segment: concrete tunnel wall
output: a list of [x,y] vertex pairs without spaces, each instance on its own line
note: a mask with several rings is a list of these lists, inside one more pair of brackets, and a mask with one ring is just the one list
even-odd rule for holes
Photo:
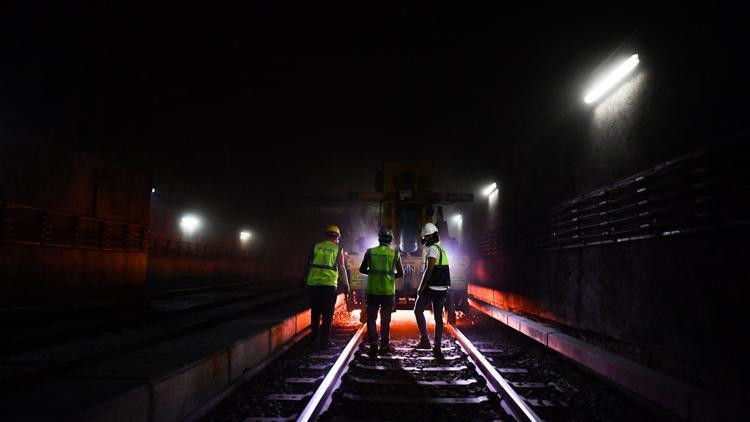
[[[27,133],[7,130],[0,135],[0,202],[32,207],[21,211],[25,220],[20,224],[16,209],[3,211],[1,215],[5,228],[0,234],[0,306],[8,307],[105,300],[139,304],[148,288],[159,289],[236,282],[263,280],[255,254],[259,248],[252,241],[246,248],[240,245],[237,228],[209,215],[204,221],[209,226],[188,239],[179,231],[179,219],[184,210],[154,201],[147,171],[104,159],[66,146],[64,142],[47,142]],[[113,240],[103,244],[87,244],[70,224],[73,219],[88,220],[95,228],[103,221],[116,227],[127,225],[143,230],[143,246],[130,244],[126,247]],[[40,240],[42,212],[49,212],[51,232],[59,233],[56,239]],[[183,242],[178,252],[177,242]],[[164,245],[170,241],[169,251]]]
[[739,395],[747,393],[744,381],[750,373],[744,358],[726,353],[738,347],[737,329],[750,274],[745,261],[750,251],[748,227],[675,237],[572,249],[564,251],[520,250],[526,223],[563,202],[681,155],[748,131],[745,111],[749,84],[740,61],[745,52],[736,11],[684,5],[679,8],[666,9],[645,20],[644,26],[614,52],[612,59],[638,53],[642,62],[632,76],[601,101],[589,107],[582,102],[585,78],[553,100],[560,104],[559,111],[532,136],[517,143],[508,171],[502,171],[499,207],[486,216],[485,232],[500,230],[501,253],[474,261],[474,280],[504,292],[512,310],[543,317],[580,329],[618,352],[666,372],[697,383]]
[[[133,227],[147,227],[149,214],[148,181],[144,173],[61,145],[42,141],[31,135],[22,132],[6,130],[0,134],[0,201],[35,207],[28,209],[5,209],[3,213],[3,230],[0,234],[0,306],[20,306],[57,302],[86,301],[94,299],[138,299],[145,287],[147,258],[145,250],[140,250],[137,245],[124,246],[115,242],[98,245],[86,245],[76,244],[75,236],[68,222],[73,219],[86,219],[96,226],[104,221],[112,223],[112,227],[119,228],[129,224]],[[51,240],[40,239],[42,213],[36,209],[48,211]],[[55,227],[58,221],[65,222]]]
[[[179,220],[188,211],[201,212],[158,199],[164,194],[158,190],[153,195],[147,172],[107,160],[66,146],[64,142],[45,142],[25,133],[8,131],[2,134],[0,146],[0,200],[56,211],[79,217],[137,224],[146,230],[144,250],[100,249],[71,244],[59,245],[11,242],[7,237],[0,237],[0,286],[3,306],[14,306],[109,299],[139,302],[147,288],[154,290],[236,282],[299,279],[303,273],[310,246],[321,239],[322,230],[329,224],[338,223],[345,232],[342,245],[348,250],[357,249],[353,231],[364,224],[361,210],[344,213],[340,207],[294,207],[274,211],[264,225],[252,227],[253,239],[243,246],[238,237],[241,227],[209,214],[201,215],[204,226],[189,238],[179,230]],[[189,197],[189,192],[184,188],[170,195]]]

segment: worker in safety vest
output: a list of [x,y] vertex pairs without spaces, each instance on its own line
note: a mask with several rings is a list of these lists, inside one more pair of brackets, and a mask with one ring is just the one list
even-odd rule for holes
[[[403,276],[404,272],[399,253],[389,246],[393,238],[392,230],[383,226],[378,233],[379,246],[367,250],[359,269],[360,273],[367,275],[366,302],[368,340],[370,345],[369,354],[372,358],[377,357],[378,351],[382,354],[391,354],[394,350],[390,344],[390,329],[391,315],[395,300],[395,280]],[[380,340],[376,327],[376,320],[380,311]]]
[[427,349],[431,347],[428,335],[425,317],[423,313],[426,308],[432,306],[435,322],[435,334],[433,352],[436,357],[442,358],[441,341],[443,326],[443,312],[450,283],[450,277],[448,261],[448,256],[439,243],[438,229],[433,223],[426,223],[421,232],[421,241],[428,248],[426,258],[424,274],[418,290],[414,310],[417,323],[420,333],[420,339],[416,349]]
[[[349,294],[350,288],[346,271],[342,248],[338,245],[340,237],[340,230],[337,226],[333,225],[327,228],[325,232],[326,240],[318,243],[313,246],[304,280],[309,289],[311,308],[311,342],[319,341],[320,348],[325,349],[333,345],[330,341],[330,328],[332,323],[336,300],[337,288],[339,281],[343,286],[345,294]],[[322,316],[322,326],[320,322]]]

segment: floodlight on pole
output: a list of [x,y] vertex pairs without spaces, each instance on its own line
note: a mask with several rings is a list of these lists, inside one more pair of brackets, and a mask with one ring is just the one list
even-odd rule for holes
[[618,66],[609,74],[598,82],[586,95],[584,98],[585,103],[589,104],[594,102],[607,92],[634,69],[639,63],[639,58],[638,54],[634,54]]

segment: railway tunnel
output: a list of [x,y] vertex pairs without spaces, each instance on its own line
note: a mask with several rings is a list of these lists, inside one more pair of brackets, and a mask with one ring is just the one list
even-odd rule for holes
[[[747,420],[749,367],[743,349],[747,335],[742,317],[747,294],[750,205],[745,13],[737,6],[675,3],[642,5],[497,5],[454,7],[296,7],[250,4],[230,8],[150,5],[92,6],[52,3],[11,5],[2,15],[4,65],[0,66],[0,310],[2,318],[0,419],[5,420],[207,421],[372,420]],[[367,319],[378,271],[366,273],[383,228],[391,231],[387,246],[404,271],[393,283],[392,303],[374,318],[383,343],[383,315],[391,315],[389,347],[372,349]],[[334,311],[329,343],[313,342],[311,267],[335,273],[330,299]],[[420,297],[429,297],[430,255],[451,277],[443,308],[425,308],[429,348],[422,348],[414,309]],[[313,246],[325,240],[332,224],[338,229],[336,264],[320,267]],[[439,248],[425,235],[428,223],[437,230]]]

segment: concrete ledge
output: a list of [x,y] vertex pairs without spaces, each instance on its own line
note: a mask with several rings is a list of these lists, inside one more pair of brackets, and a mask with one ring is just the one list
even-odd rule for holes
[[527,321],[527,319],[517,315],[510,313],[512,314],[508,314],[507,319],[507,325],[512,328],[518,331],[520,331],[520,327],[523,322]]
[[152,421],[172,421],[179,420],[194,410],[206,401],[211,399],[215,394],[228,386],[229,382],[229,350],[222,350],[214,355],[185,367],[179,369],[151,383],[153,406]]
[[664,408],[684,418],[689,416],[690,401],[692,397],[701,395],[701,390],[688,384],[622,357],[613,353],[591,345],[571,336],[560,333],[554,333],[549,336],[549,347],[554,350],[629,389],[636,392],[646,398]]
[[508,323],[508,316],[510,313],[493,306],[488,306],[485,302],[479,301],[472,301],[471,305],[477,309],[497,320],[507,325]]
[[715,397],[712,402],[708,393],[694,386],[674,378],[568,335],[557,331],[551,327],[508,312],[480,299],[474,295],[475,292],[485,298],[491,298],[487,288],[475,288],[470,293],[469,304],[474,308],[518,331],[574,361],[680,417],[695,420],[710,420],[715,413],[705,409],[710,405],[721,405],[716,408],[719,412],[727,406],[727,401]]
[[549,336],[558,332],[553,328],[548,326],[525,318],[520,320],[519,321],[519,326],[518,330],[535,340],[548,347],[548,342]]
[[311,314],[309,310],[306,310],[299,313],[295,316],[296,322],[296,334],[301,332],[311,325]]
[[[172,421],[181,420],[192,413],[228,388],[233,382],[241,380],[242,374],[252,369],[287,344],[299,333],[305,330],[310,324],[310,310],[306,309],[253,336],[234,343],[228,350],[221,351],[180,371],[176,371],[165,377],[157,384],[153,384],[152,391],[153,421]],[[338,294],[336,308],[345,306],[344,294]]]
[[247,368],[251,368],[261,361],[264,357],[269,355],[271,351],[270,330],[265,330],[260,333],[252,337],[237,342],[230,347],[230,383],[240,378]]
[[270,342],[270,346],[271,350],[275,350],[290,340],[296,334],[296,319],[294,316],[284,320],[284,321],[278,324],[271,329]]
[[87,421],[116,422],[128,422],[140,420],[148,420],[149,414],[149,390],[147,386],[142,386],[129,391],[115,399],[98,406],[89,409],[79,415],[78,419]]

